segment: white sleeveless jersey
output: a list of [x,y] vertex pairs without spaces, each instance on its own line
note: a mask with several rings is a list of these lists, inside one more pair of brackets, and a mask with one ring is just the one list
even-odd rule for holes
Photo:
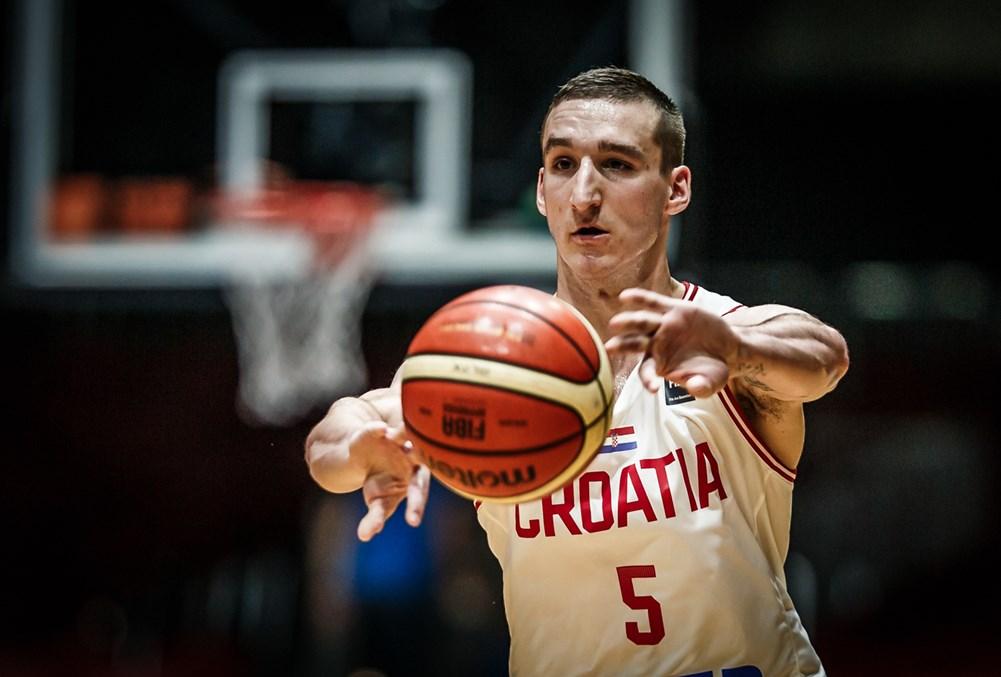
[[[519,505],[479,504],[478,518],[503,569],[505,606],[511,637],[510,670],[512,675],[610,675],[740,677],[825,674],[787,592],[783,566],[788,547],[794,472],[782,466],[750,429],[730,389],[710,398],[697,400],[675,384],[665,383],[655,395],[646,391],[634,369],[615,403],[612,430],[596,459],[572,483],[548,497]],[[685,298],[720,316],[741,306],[734,300],[686,283]]]

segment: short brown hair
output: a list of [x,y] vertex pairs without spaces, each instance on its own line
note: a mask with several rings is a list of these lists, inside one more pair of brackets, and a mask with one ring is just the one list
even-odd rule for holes
[[660,119],[654,131],[654,140],[660,146],[662,153],[660,170],[663,175],[684,162],[685,129],[681,112],[673,100],[642,75],[629,70],[615,67],[604,67],[585,71],[570,79],[556,92],[544,117],[542,134],[550,114],[557,105],[566,101],[595,99],[623,102],[648,101],[660,112]]

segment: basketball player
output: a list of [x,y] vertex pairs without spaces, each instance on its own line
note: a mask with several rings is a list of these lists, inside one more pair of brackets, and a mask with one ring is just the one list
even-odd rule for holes
[[[821,675],[825,673],[786,590],[783,564],[788,549],[793,485],[804,442],[804,404],[832,391],[849,366],[846,344],[839,332],[800,310],[776,305],[750,307],[671,276],[665,253],[671,217],[685,210],[691,197],[691,171],[683,163],[685,130],[678,110],[669,98],[639,74],[606,67],[577,75],[557,92],[544,121],[537,198],[557,247],[557,296],[578,308],[602,335],[613,361],[617,396],[610,438],[587,470],[563,490],[543,499],[516,506],[479,504],[478,519],[503,570],[505,605],[511,636],[510,670],[514,674],[565,675],[575,674],[748,676]],[[361,540],[371,539],[405,497],[407,522],[420,523],[430,476],[403,430],[398,381],[392,387],[337,401],[307,439],[307,458],[313,478],[326,489],[338,492],[362,489],[369,511],[357,528]]]

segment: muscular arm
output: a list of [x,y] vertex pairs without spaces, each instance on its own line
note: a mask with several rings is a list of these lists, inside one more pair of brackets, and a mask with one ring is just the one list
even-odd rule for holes
[[723,317],[737,337],[736,350],[726,359],[730,377],[742,392],[787,402],[807,402],[815,400],[833,390],[848,368],[848,356],[847,345],[839,332],[804,312],[781,305],[761,305],[737,310]]
[[724,317],[738,338],[737,351],[728,361],[731,387],[753,429],[787,468],[796,468],[801,457],[805,439],[804,403],[818,399],[833,390],[848,368],[847,346],[840,333],[806,313],[784,306],[766,305],[737,310]]
[[326,415],[307,436],[305,457],[311,475],[318,484],[328,491],[342,493],[361,489],[369,510],[358,526],[358,537],[366,542],[378,533],[401,502],[406,499],[406,521],[413,526],[419,525],[427,499],[430,474],[407,438],[402,419],[398,380],[389,388],[373,390],[359,397],[343,398],[334,403]]
[[756,432],[788,468],[795,468],[802,452],[804,436],[803,403],[819,398],[832,390],[848,368],[848,349],[839,332],[801,311],[783,306],[769,305],[740,309],[721,318],[686,302],[641,289],[629,289],[621,294],[625,310],[612,318],[609,325],[614,335],[606,344],[610,352],[644,352],[639,375],[648,389],[655,391],[662,377],[683,385],[694,397],[711,397],[729,384]]

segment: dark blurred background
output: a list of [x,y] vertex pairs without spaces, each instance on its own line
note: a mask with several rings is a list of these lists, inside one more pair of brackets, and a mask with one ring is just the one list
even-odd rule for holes
[[[996,675],[999,479],[997,455],[1001,433],[992,386],[1001,363],[998,285],[994,240],[1001,145],[1001,5],[986,0],[963,3],[768,0],[748,3],[683,3],[687,119],[695,195],[673,254],[672,272],[750,303],[781,302],[806,309],[843,330],[852,351],[852,370],[835,393],[808,407],[808,441],[797,484],[789,572],[792,593],[831,675]],[[357,545],[352,534],[363,508],[360,496],[329,497],[311,482],[302,459],[304,437],[326,408],[320,403],[283,426],[248,422],[235,407],[239,370],[232,320],[217,285],[150,286],[39,284],[21,279],[11,237],[4,239],[5,466],[0,492],[0,675],[328,675],[370,670],[396,674],[506,674],[506,636],[498,573],[468,504],[435,487],[425,526],[413,531],[398,521],[372,544]],[[111,183],[146,177],[183,177],[194,192],[212,187],[216,148],[216,82],[222,61],[238,49],[448,47],[467,55],[474,68],[469,230],[483,230],[498,222],[526,231],[544,229],[531,207],[540,120],[557,85],[588,66],[629,63],[631,3],[610,1],[313,0],[287,3],[175,0],[93,2],[59,1],[56,176],[96,175]],[[446,282],[376,282],[361,322],[369,385],[387,385],[414,332],[434,309],[462,291],[497,281],[552,285],[552,277],[485,274]],[[317,156],[309,109],[276,110],[275,155],[304,178],[368,180],[382,167],[405,195],[412,190],[406,134]],[[20,181],[14,155],[25,2],[3,4],[2,179],[4,231],[13,233],[11,204]],[[360,113],[396,130],[414,114],[405,107]]]

